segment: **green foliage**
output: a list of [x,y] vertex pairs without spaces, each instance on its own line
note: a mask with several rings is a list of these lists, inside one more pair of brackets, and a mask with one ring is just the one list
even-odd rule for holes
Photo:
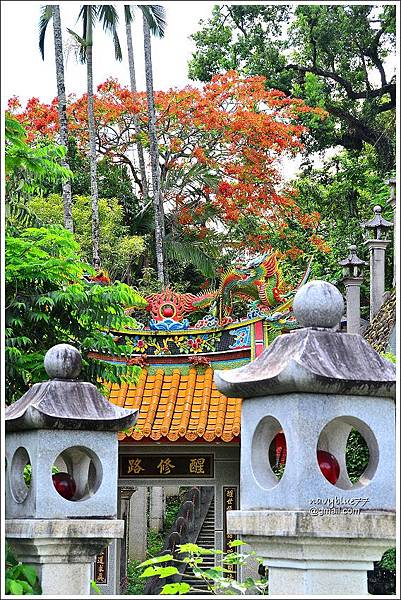
[[[129,235],[128,227],[124,225],[124,219],[123,208],[116,198],[102,199],[98,200],[99,208],[100,240],[100,254],[102,258],[102,267],[107,271],[112,279],[129,282],[133,279],[132,272],[139,256],[143,253],[145,246],[143,237]],[[87,196],[75,196],[73,203],[74,236],[80,247],[83,260],[87,262],[91,262],[92,252],[91,225],[91,198]],[[63,224],[63,201],[61,195],[53,194],[46,198],[36,197],[29,201],[28,207],[42,225]]]
[[385,570],[395,574],[396,570],[396,548],[389,548],[384,554],[379,564],[379,567]]
[[16,595],[37,595],[41,594],[41,589],[36,571],[34,567],[18,562],[8,545],[6,548],[5,594]]
[[27,143],[27,136],[25,130],[18,120],[6,114],[5,119],[5,162],[6,184],[6,196],[10,199],[11,197],[42,192],[41,184],[45,178],[52,181],[66,180],[72,176],[72,172],[60,164],[65,155],[65,148],[50,142],[34,145]]
[[389,352],[384,352],[386,353],[381,353],[381,356],[384,358],[388,360],[394,364],[396,364],[396,357],[393,353]]
[[[169,555],[151,558],[138,565],[137,569],[145,569],[141,574],[142,579],[156,576],[163,579],[180,572],[172,563],[189,565],[198,580],[206,582],[209,593],[217,595],[223,595],[244,594],[248,590],[252,589],[252,593],[263,594],[267,593],[268,584],[266,579],[255,580],[249,577],[244,583],[239,583],[235,580],[228,577],[231,572],[229,565],[244,566],[250,557],[262,564],[262,560],[255,552],[245,553],[240,552],[235,549],[245,543],[239,540],[229,543],[230,549],[226,554],[219,550],[203,548],[193,543],[179,545],[179,554],[185,558],[174,559]],[[166,582],[162,589],[161,594],[175,594],[184,595],[196,589],[182,583],[174,583]],[[220,555],[220,564],[210,568],[205,568],[203,564],[203,556]],[[166,562],[171,563],[167,566],[160,566]]]
[[395,78],[391,61],[386,60],[395,52],[395,7],[366,5],[298,5],[291,7],[278,2],[271,6],[227,4],[214,7],[211,18],[200,23],[201,29],[192,36],[196,44],[196,50],[189,64],[189,78],[209,81],[215,73],[235,69],[247,75],[262,75],[267,77],[269,87],[282,90],[288,94],[303,98],[309,105],[324,107],[331,117],[321,122],[306,114],[304,121],[312,131],[306,145],[309,152],[340,145],[350,150],[361,150],[364,143],[371,144],[375,149],[382,174],[394,169],[395,162]]
[[147,555],[151,557],[157,556],[161,552],[163,548],[164,542],[164,538],[162,532],[152,529],[148,530],[147,547]]
[[349,478],[353,484],[358,481],[368,465],[369,459],[369,450],[366,442],[359,432],[353,428],[349,436],[346,448],[346,465]]
[[[301,210],[310,213],[317,211],[320,215],[320,221],[316,231],[327,243],[331,250],[327,253],[316,253],[312,265],[312,277],[324,279],[341,286],[342,270],[338,263],[349,254],[348,246],[356,243],[358,256],[366,261],[370,260],[364,243],[363,230],[360,223],[373,217],[373,207],[378,204],[383,207],[383,216],[389,220],[393,219],[392,211],[387,204],[389,190],[375,166],[374,153],[366,147],[363,152],[343,151],[324,161],[320,168],[307,167],[291,184],[298,190],[297,203]],[[361,289],[362,316],[366,317],[368,313],[369,284],[366,276]],[[288,232],[288,240],[302,248],[302,239],[305,234],[294,225]],[[391,244],[386,253],[386,262],[387,286],[391,288],[393,250]]]
[[[99,198],[110,199],[117,199],[119,204],[123,207],[124,213],[124,224],[129,227],[129,232],[131,235],[144,233],[137,229],[139,225],[137,215],[140,210],[140,203],[133,190],[132,182],[128,172],[128,167],[124,164],[116,163],[106,156],[97,161],[97,177]],[[73,196],[90,196],[91,191],[90,182],[90,175],[89,158],[83,155],[78,151],[75,139],[71,137],[69,140],[68,153],[69,166],[74,175],[72,186]],[[60,187],[49,184],[47,194],[56,193],[60,193]]]
[[93,351],[118,355],[130,349],[117,345],[110,330],[133,326],[135,322],[124,314],[124,306],[143,306],[147,303],[134,289],[120,282],[107,286],[87,283],[83,278],[84,274],[94,274],[93,268],[81,261],[79,255],[79,246],[70,232],[59,226],[53,225],[46,228],[28,228],[15,235],[6,235],[5,271],[6,301],[5,338],[7,401],[12,402],[21,396],[32,384],[47,379],[43,364],[44,355],[51,346],[62,342],[71,343],[79,349],[83,357],[83,377],[96,384],[99,378],[111,382],[134,378],[138,373],[138,367],[130,367],[88,359],[88,352]]
[[140,577],[141,571],[137,568],[141,562],[140,560],[131,559],[128,563],[127,568],[127,584],[126,595],[135,595],[142,596],[144,592],[145,583],[144,579]]
[[91,579],[90,582],[91,588],[94,592],[95,594],[99,595],[103,594],[102,593],[99,587],[94,580]]
[[164,519],[164,524],[163,531],[167,534],[173,525],[178,513],[182,503],[182,500],[180,496],[174,496],[166,498],[166,507]]
[[45,143],[29,144],[25,130],[17,120],[6,113],[5,120],[5,193],[6,202],[5,209],[7,227],[17,229],[22,226],[31,226],[35,224],[34,218],[26,207],[27,200],[31,194],[42,195],[46,180],[54,184],[61,183],[72,176],[72,172],[61,164],[65,154],[65,148],[50,142]]

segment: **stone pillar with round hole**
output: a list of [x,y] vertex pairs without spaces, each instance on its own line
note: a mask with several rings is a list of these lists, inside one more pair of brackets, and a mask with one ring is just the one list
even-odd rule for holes
[[114,539],[123,537],[124,522],[117,519],[117,473],[118,447],[117,432],[135,425],[138,411],[122,409],[108,402],[94,385],[78,380],[82,363],[80,354],[74,347],[67,344],[59,344],[48,351],[45,357],[45,368],[50,380],[32,386],[24,396],[7,408],[5,413],[6,429],[6,536],[20,561],[36,567],[44,594],[53,595],[90,594],[91,568],[96,556]]
[[384,300],[385,284],[385,253],[387,247],[391,241],[385,238],[393,227],[392,223],[383,218],[382,214],[382,207],[378,205],[374,207],[374,218],[361,224],[365,232],[366,236],[374,236],[369,238],[363,243],[368,247],[370,256],[370,320],[372,320],[379,310],[382,305]]
[[[375,352],[360,335],[335,331],[344,310],[343,298],[334,285],[321,281],[311,281],[299,290],[294,299],[293,310],[301,329],[280,336],[254,361],[240,368],[215,372],[215,385],[226,397],[243,397],[241,425],[241,477],[240,510],[229,512],[227,526],[230,533],[239,534],[261,557],[268,568],[269,595],[367,595],[367,572],[387,549],[395,544],[395,366]],[[282,431],[285,437],[286,457],[284,471],[279,473],[271,459],[277,433]],[[367,462],[359,472],[351,471],[350,462],[356,451],[349,447],[350,433],[354,443],[359,431],[359,444],[364,444]]]

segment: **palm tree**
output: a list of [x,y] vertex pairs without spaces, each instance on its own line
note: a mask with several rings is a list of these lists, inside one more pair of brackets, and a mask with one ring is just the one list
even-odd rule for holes
[[[163,202],[160,179],[160,171],[154,99],[151,49],[151,42],[150,35],[152,34],[160,38],[164,36],[166,25],[166,13],[164,7],[159,5],[134,5],[142,11],[143,17],[145,65],[147,99],[148,109],[148,125],[152,179],[152,190],[155,224],[155,240],[157,271],[159,281],[164,285],[167,279],[164,247],[165,231]],[[131,23],[133,19],[133,11],[131,5],[125,5],[124,7],[131,89],[132,93],[136,92],[135,68],[132,41]],[[148,194],[148,190],[142,145],[138,139],[137,146],[144,198]],[[135,123],[137,139],[139,131],[139,122]]]
[[115,56],[116,60],[122,60],[122,54],[117,31],[118,16],[114,5],[83,5],[80,10],[78,18],[82,20],[83,30],[82,36],[69,29],[70,34],[75,38],[79,45],[79,59],[82,65],[86,63],[87,69],[88,120],[89,140],[90,174],[92,211],[92,244],[93,266],[98,269],[100,266],[99,243],[99,220],[97,174],[96,135],[94,112],[93,77],[93,31],[97,20],[102,23],[104,31],[108,32],[112,35],[114,44]]
[[[127,51],[129,67],[130,81],[131,93],[136,94],[137,90],[136,83],[135,66],[133,48],[131,24],[133,17],[133,11],[131,5],[125,5],[124,8],[125,22],[127,46]],[[142,188],[142,192],[144,200],[147,201],[149,193],[145,165],[143,147],[139,137],[140,130],[137,116],[135,114],[134,119],[134,126],[136,138],[136,146],[137,150]]]
[[[39,24],[39,48],[44,61],[44,48],[45,36],[48,23],[53,17],[53,28],[57,86],[60,139],[60,143],[65,149],[66,154],[62,161],[62,167],[69,168],[67,156],[68,146],[68,129],[66,107],[66,99],[64,73],[63,51],[60,9],[59,5],[43,5],[41,9]],[[73,231],[72,205],[71,180],[67,180],[62,183],[64,214],[64,225],[66,229]]]

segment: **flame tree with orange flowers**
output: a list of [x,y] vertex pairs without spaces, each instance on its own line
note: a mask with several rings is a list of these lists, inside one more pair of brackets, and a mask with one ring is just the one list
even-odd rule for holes
[[[223,247],[231,256],[239,249],[266,250],[272,247],[274,241],[280,241],[284,254],[294,258],[306,251],[309,255],[314,248],[324,252],[329,250],[316,231],[319,220],[319,213],[303,214],[297,205],[296,191],[285,186],[282,171],[283,159],[301,153],[308,131],[300,121],[305,112],[318,121],[326,117],[322,109],[308,107],[303,100],[287,97],[283,92],[266,88],[266,80],[263,76],[245,77],[231,71],[215,77],[201,89],[189,86],[181,90],[155,92],[156,123],[158,130],[161,186],[168,223],[166,246],[171,257],[195,264],[196,249],[213,247],[221,253]],[[149,148],[147,103],[145,93],[135,94],[112,78],[99,85],[94,98],[94,106],[98,152],[118,163],[128,165],[134,186],[140,189],[140,173],[132,158],[132,149],[138,137],[137,126],[139,122],[141,140],[146,152]],[[12,99],[10,107],[27,129],[31,140],[40,137],[52,138],[58,130],[57,110],[54,102],[46,106],[33,97],[22,111],[16,99]],[[87,144],[88,126],[85,97],[77,98],[69,97],[67,109],[70,131],[82,149]],[[303,233],[294,237],[294,231]]]

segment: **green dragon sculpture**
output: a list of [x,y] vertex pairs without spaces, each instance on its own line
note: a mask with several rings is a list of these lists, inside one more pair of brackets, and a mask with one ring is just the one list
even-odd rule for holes
[[[220,323],[229,320],[233,310],[234,297],[239,297],[252,302],[253,308],[267,314],[279,310],[284,311],[290,308],[294,296],[298,288],[307,281],[310,270],[310,260],[301,280],[295,289],[286,294],[283,293],[282,281],[276,253],[265,253],[250,260],[246,265],[229,269],[222,276],[217,290],[206,290],[198,294],[180,293],[167,289],[160,293],[150,295],[146,299],[148,303],[146,309],[155,321],[160,321],[169,318],[179,321],[188,314],[208,308],[211,316],[217,317]],[[128,308],[127,313],[132,311]]]

